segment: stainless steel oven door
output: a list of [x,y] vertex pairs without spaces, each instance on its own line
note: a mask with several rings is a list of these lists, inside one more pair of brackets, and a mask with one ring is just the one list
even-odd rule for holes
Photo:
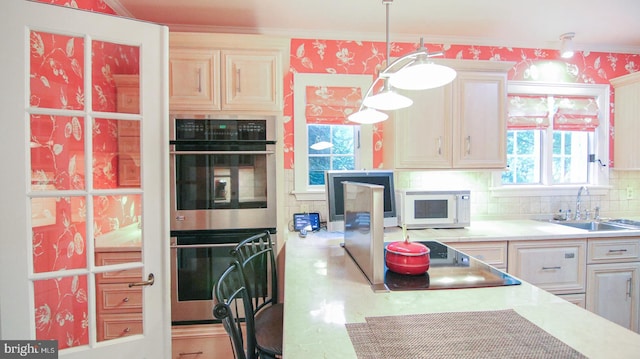
[[276,221],[276,184],[275,145],[266,145],[266,150],[256,151],[176,151],[172,144],[170,154],[171,206],[170,230],[246,229],[257,228],[274,228]]
[[171,312],[173,324],[188,323],[211,323],[216,321],[212,313],[213,306],[212,297],[213,286],[219,277],[227,268],[232,261],[230,251],[235,247],[235,243],[219,244],[199,244],[179,245],[176,237],[172,237],[170,246],[171,258],[171,297],[172,301]]

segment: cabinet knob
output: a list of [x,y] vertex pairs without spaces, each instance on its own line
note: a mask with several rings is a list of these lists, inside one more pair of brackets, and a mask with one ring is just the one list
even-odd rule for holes
[[127,303],[129,301],[129,297],[124,297],[126,298],[123,298],[122,302]]

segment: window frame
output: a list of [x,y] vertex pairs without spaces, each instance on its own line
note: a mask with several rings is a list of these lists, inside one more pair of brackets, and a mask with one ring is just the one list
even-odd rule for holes
[[[610,86],[605,84],[553,83],[518,81],[508,81],[506,94],[568,96],[591,96],[596,97],[599,109],[598,113],[600,123],[593,136],[594,146],[596,150],[595,156],[596,162],[590,162],[588,178],[590,182],[586,185],[590,190],[592,194],[606,194],[609,188],[609,129],[610,107]],[[493,173],[490,191],[494,197],[557,195],[574,195],[583,184],[550,184],[549,169],[541,168],[543,172],[542,185],[503,185],[501,177],[503,171],[497,171]],[[552,152],[550,149],[552,138],[543,134],[543,147],[550,147],[540,155],[548,155],[550,161]],[[601,166],[597,160],[607,163],[605,167]]]
[[[362,95],[366,93],[373,80],[372,75],[329,74],[295,73],[293,87],[294,119],[294,186],[293,193],[297,200],[326,200],[325,186],[314,186],[308,185],[308,141],[307,124],[305,112],[306,102],[305,90],[307,86],[327,86],[350,87],[360,87]],[[356,150],[357,167],[362,168],[373,168],[373,125],[355,125],[359,127],[358,140],[360,146]]]

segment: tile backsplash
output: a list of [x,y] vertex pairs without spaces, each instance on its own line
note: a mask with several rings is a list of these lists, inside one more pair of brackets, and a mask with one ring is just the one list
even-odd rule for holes
[[[472,198],[471,211],[472,219],[513,219],[548,218],[560,209],[564,210],[569,209],[574,210],[577,193],[569,195],[518,195],[517,190],[507,195],[492,193],[492,171],[417,171],[415,172],[397,172],[395,188],[422,188],[445,187],[451,189],[471,189]],[[640,217],[640,171],[618,171],[610,169],[609,178],[609,188],[596,191],[588,195],[583,195],[583,208],[593,209],[599,205],[601,217]],[[287,218],[292,218],[293,213],[299,212],[305,207],[311,212],[320,212],[322,222],[326,220],[327,212],[327,201],[297,201],[293,194],[294,182],[294,170],[285,170],[286,201]]]

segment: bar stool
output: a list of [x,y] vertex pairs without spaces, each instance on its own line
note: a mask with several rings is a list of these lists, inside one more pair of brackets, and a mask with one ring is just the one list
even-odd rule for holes
[[[258,358],[255,336],[255,327],[253,319],[253,307],[241,264],[235,260],[225,271],[214,285],[213,294],[214,307],[213,308],[213,316],[222,321],[223,326],[230,338],[235,359],[254,359]],[[243,337],[243,325],[245,329]]]
[[278,303],[278,285],[275,253],[270,235],[268,231],[247,238],[239,243],[232,252],[241,264],[247,283],[252,300],[254,316],[256,346],[261,358],[281,358],[283,341],[283,303]]

